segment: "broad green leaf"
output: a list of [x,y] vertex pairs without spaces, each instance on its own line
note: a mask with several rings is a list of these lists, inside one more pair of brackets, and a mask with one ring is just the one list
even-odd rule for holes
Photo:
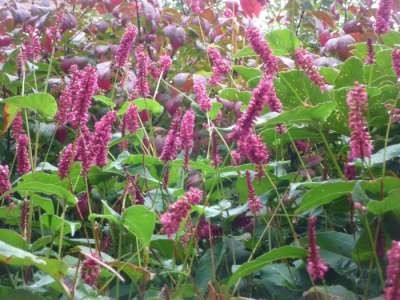
[[325,122],[337,105],[333,102],[326,102],[326,103],[313,107],[299,107],[294,109],[290,111],[286,111],[278,116],[268,120],[265,125],[269,126],[273,126],[279,124],[291,125],[294,124],[301,124],[313,122]]
[[47,195],[56,195],[60,199],[64,201],[71,206],[75,206],[77,202],[76,197],[65,188],[62,186],[56,184],[48,183],[38,180],[31,180],[27,181],[23,180],[16,185],[13,191],[20,193],[22,196],[25,193],[31,194],[40,193]]
[[369,202],[367,206],[369,212],[370,212],[376,215],[381,215],[391,211],[394,212],[400,212],[400,206],[399,195],[400,189],[392,192],[390,195],[379,201],[375,201],[375,200]]
[[102,95],[97,95],[92,98],[97,102],[99,102],[113,109],[115,107],[115,103],[109,97]]
[[1,263],[13,266],[34,266],[46,273],[50,275],[54,278],[59,279],[63,277],[67,272],[67,265],[63,261],[41,257],[32,254],[19,248],[10,245],[0,240],[0,261]]
[[223,106],[222,103],[218,102],[213,102],[212,105],[211,110],[209,112],[209,116],[211,120],[214,120],[217,116]]
[[233,65],[233,70],[238,73],[241,77],[245,79],[246,81],[251,79],[255,77],[258,77],[262,75],[262,71],[258,69],[250,67],[247,67],[239,65],[235,65],[234,67]]
[[115,224],[120,224],[121,218],[121,216],[115,211],[110,207],[106,201],[102,200],[103,212],[103,214],[97,214],[93,213],[89,215],[89,220],[93,220],[98,218],[107,220]]
[[279,248],[274,249],[269,252],[264,254],[249,262],[242,264],[230,277],[227,284],[230,287],[235,284],[238,280],[259,270],[266,265],[275,261],[285,259],[301,259],[307,257],[307,251],[303,248],[296,247],[290,246],[284,246]]
[[390,31],[381,36],[382,39],[384,44],[390,47],[392,47],[396,45],[400,44],[400,32],[396,31]]
[[297,70],[290,70],[292,71],[283,72],[279,73],[279,76],[274,80],[277,95],[283,104],[284,109],[290,109],[305,105],[324,103],[330,98],[329,93],[322,93],[319,87],[313,82],[309,79],[303,71]]
[[49,229],[54,232],[61,232],[62,229],[63,236],[64,235],[70,234],[73,236],[77,230],[81,227],[81,223],[79,222],[72,222],[55,215],[42,214],[39,219],[41,223],[45,228]]
[[385,162],[394,158],[400,157],[400,144],[394,144],[396,145],[391,145],[386,148],[381,149],[377,152],[372,155],[371,158],[371,163],[372,165],[381,164]]
[[300,41],[292,31],[287,29],[280,29],[271,32],[266,35],[266,39],[268,40],[270,47],[274,55],[281,56],[289,55],[293,53],[296,48],[300,47],[301,43]]
[[159,114],[163,112],[164,109],[162,105],[156,101],[152,99],[146,98],[138,98],[132,101],[128,101],[124,102],[120,109],[118,111],[118,115],[121,116],[124,114],[132,103],[136,105],[139,111],[147,110],[155,114]]
[[329,84],[334,84],[335,81],[339,73],[339,72],[336,68],[330,67],[320,67],[319,69],[319,73],[324,77],[325,81]]
[[351,193],[356,183],[355,181],[349,181],[347,182],[340,181],[336,182],[329,182],[320,184],[312,188],[304,194],[304,195],[299,208],[296,211],[296,213],[300,214],[312,209],[316,208],[329,203],[343,196],[347,195]]
[[253,57],[257,56],[257,55],[251,47],[244,47],[233,55],[233,58],[236,59],[248,57]]
[[140,205],[132,206],[125,210],[122,216],[122,223],[126,228],[127,230],[138,238],[145,247],[149,246],[153,232],[155,227],[156,217],[154,213],[150,210],[144,206]]
[[14,106],[20,109],[29,109],[41,114],[44,118],[48,119],[52,119],[55,115],[57,111],[57,105],[56,101],[52,95],[45,93],[38,93],[34,94],[30,94],[25,96],[15,96],[4,99],[1,103],[6,103]]
[[54,214],[54,208],[53,203],[51,200],[51,199],[40,196],[36,194],[34,195],[32,195],[31,200],[34,206],[42,208],[47,214],[52,215]]
[[328,231],[324,232],[317,233],[317,240],[318,246],[322,249],[328,250],[335,253],[342,255],[346,257],[351,257],[353,248],[355,244],[355,240],[353,235],[335,231]]
[[13,230],[4,229],[0,228],[0,241],[2,241],[14,247],[21,248],[19,249],[27,250],[28,248],[28,244],[24,238],[15,231]]
[[349,86],[354,86],[354,82],[363,83],[364,81],[363,66],[363,62],[359,59],[355,57],[352,57],[348,59],[341,65],[340,72],[335,82],[335,88],[337,88]]
[[225,88],[221,90],[219,90],[218,94],[221,98],[232,101],[241,101],[247,105],[251,98],[251,92],[247,91],[239,91],[238,89],[232,88]]

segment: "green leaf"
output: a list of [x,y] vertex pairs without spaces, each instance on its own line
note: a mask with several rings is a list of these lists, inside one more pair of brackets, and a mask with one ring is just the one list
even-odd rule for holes
[[317,207],[330,203],[330,202],[350,193],[351,193],[356,183],[357,182],[351,181],[346,182],[340,181],[336,182],[331,182],[319,184],[308,191],[304,195],[299,208],[296,211],[297,214],[300,214]]
[[102,200],[103,210],[103,214],[97,214],[93,213],[89,215],[89,220],[93,220],[98,218],[107,220],[115,224],[120,224],[121,218],[121,216],[115,211],[110,207],[106,201]]
[[146,98],[137,98],[136,100],[124,102],[120,109],[118,111],[118,115],[121,116],[124,114],[132,103],[136,105],[139,111],[147,110],[154,114],[160,114],[162,113],[164,109],[162,105],[156,101],[152,99]]
[[210,119],[213,120],[215,119],[223,106],[222,103],[218,102],[212,102],[212,106],[210,111],[209,114]]
[[302,106],[307,103],[308,104],[318,104],[326,102],[330,98],[329,93],[322,93],[319,87],[313,82],[309,79],[303,71],[297,70],[293,70],[285,72],[281,72],[274,82],[276,90],[277,95],[283,104],[284,109],[289,109],[296,108],[301,105]]
[[218,94],[221,98],[232,101],[241,101],[246,104],[248,103],[251,98],[251,92],[247,91],[239,91],[238,89],[232,88],[225,88],[221,90],[219,90]]
[[99,102],[113,109],[115,107],[115,103],[109,97],[102,95],[97,95],[92,98],[97,102]]
[[382,39],[384,44],[390,47],[392,47],[396,45],[396,44],[400,44],[400,32],[396,31],[390,31],[381,36]]
[[395,212],[399,212],[400,210],[400,206],[399,195],[400,189],[391,193],[391,194],[380,201],[370,201],[367,206],[369,212],[370,212],[376,215],[381,215],[391,211]]
[[363,66],[364,66],[363,62],[359,59],[355,57],[351,57],[344,62],[341,67],[340,72],[335,82],[335,88],[337,88],[349,86],[353,86],[356,81],[360,83],[364,82]]
[[38,180],[28,180],[30,181],[23,180],[17,184],[13,191],[17,192],[23,195],[27,193],[32,195],[36,193],[41,193],[47,195],[55,195],[59,198],[66,201],[67,204],[71,206],[75,206],[77,202],[76,197],[65,188],[62,186],[50,183],[46,183],[42,181]]
[[79,222],[72,222],[55,215],[42,214],[39,219],[40,219],[40,223],[46,228],[49,229],[54,232],[58,232],[62,230],[63,234],[65,235],[69,234],[74,235],[77,230],[81,227],[81,223]]
[[0,229],[0,240],[14,247],[21,248],[19,249],[27,250],[28,248],[28,244],[23,237],[13,230],[4,229]]
[[246,80],[246,81],[256,77],[260,77],[262,75],[262,71],[258,69],[250,67],[247,67],[239,65],[235,65],[234,67],[233,65],[233,70],[235,71]]
[[122,216],[122,223],[126,228],[127,230],[138,238],[145,247],[149,246],[153,232],[155,227],[156,217],[154,213],[150,210],[144,206],[140,205],[132,206],[125,210]]
[[371,156],[371,163],[372,165],[381,164],[385,162],[394,158],[400,157],[400,144],[394,144],[396,145],[391,145],[378,151]]
[[289,55],[293,53],[301,44],[300,40],[296,36],[291,30],[285,29],[281,29],[270,32],[265,36],[268,41],[270,47],[274,55],[281,56]]
[[245,47],[241,49],[233,55],[233,58],[236,59],[248,57],[253,57],[257,56],[257,55],[251,47]]
[[266,265],[273,262],[278,260],[289,259],[301,259],[307,257],[307,251],[303,248],[296,247],[290,246],[286,246],[274,249],[269,252],[264,254],[249,262],[242,264],[230,277],[227,284],[230,287],[235,284],[238,280],[259,270]]
[[[321,122],[325,122],[334,110],[337,105],[333,102],[326,102],[326,103],[313,107],[308,108],[304,107],[299,107],[290,111],[286,111],[278,116],[268,120],[265,122],[267,126],[273,126],[279,124],[291,125],[294,124],[302,124],[316,121]],[[262,121],[262,118],[258,119]]]
[[34,206],[35,207],[39,207],[43,209],[47,214],[52,215],[54,214],[54,207],[52,202],[51,199],[46,198],[35,194],[36,195],[32,195],[31,200]]
[[8,244],[0,240],[0,263],[15,266],[34,266],[46,273],[50,275],[54,278],[59,279],[63,277],[67,272],[67,265],[63,261],[41,257],[32,254],[28,252]]
[[52,95],[45,93],[38,93],[34,94],[30,94],[25,96],[15,96],[4,99],[2,102],[12,105],[20,109],[29,109],[41,114],[44,118],[51,119],[54,117],[57,111],[57,105],[56,101]]

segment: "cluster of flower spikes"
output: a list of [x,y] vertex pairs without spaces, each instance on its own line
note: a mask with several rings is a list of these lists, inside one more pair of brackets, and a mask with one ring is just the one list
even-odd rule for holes
[[389,31],[390,27],[390,18],[393,7],[393,0],[380,0],[378,8],[376,15],[375,30],[375,32],[379,34],[383,34]]
[[88,170],[92,165],[96,165],[102,167],[107,164],[108,145],[112,136],[112,126],[116,119],[116,115],[115,111],[111,111],[106,114],[98,121],[95,124],[94,132],[91,135],[87,127],[82,128],[81,133],[73,143],[66,146],[60,154],[58,168],[59,166],[59,176],[62,178],[68,176],[71,166],[74,161],[82,161],[82,170],[83,174],[87,174]]
[[28,173],[31,169],[31,162],[29,156],[29,137],[25,133],[23,126],[24,125],[22,115],[19,111],[13,121],[11,128],[11,137],[15,140],[16,146],[16,154],[17,172],[21,175]]
[[256,195],[253,183],[252,182],[251,175],[249,171],[247,169],[246,174],[246,180],[248,192],[248,205],[249,209],[253,214],[257,214],[263,207],[263,205],[259,197]]
[[[101,267],[100,266],[96,261],[96,260],[90,257],[86,257],[84,261],[83,262],[81,270],[81,277],[83,281],[87,284],[94,287],[99,276],[101,271]],[[92,254],[92,256],[98,258],[96,254]]]
[[194,143],[194,134],[195,120],[195,116],[194,111],[190,109],[185,112],[185,113],[182,118],[181,126],[180,131],[180,135],[182,148],[184,152],[184,168],[188,168],[190,152],[193,147]]
[[349,161],[353,161],[358,158],[362,159],[371,157],[373,147],[372,146],[371,136],[368,131],[367,123],[363,115],[367,109],[368,101],[368,97],[367,92],[364,86],[355,83],[355,86],[348,92],[346,101],[349,108],[348,119],[349,117],[349,123],[348,125],[351,133],[350,140],[350,146]]
[[208,55],[212,64],[212,72],[213,70],[212,76],[208,79],[209,84],[214,85],[216,85],[222,81],[225,77],[231,70],[231,67],[229,61],[223,58],[218,50],[215,48],[210,47],[209,49],[208,47]]
[[316,240],[316,225],[317,219],[314,215],[308,218],[308,239],[309,244],[308,251],[307,266],[307,270],[312,280],[315,281],[319,279],[324,279],[325,275],[328,270],[328,266],[325,263],[320,256],[319,251]]
[[[135,104],[131,104],[127,109],[122,119],[122,121],[120,126],[120,130],[123,137],[127,134],[133,134],[137,131],[139,127],[138,110],[137,106]],[[121,142],[121,149],[123,150],[127,150],[128,146],[128,142],[129,141],[125,140]]]
[[385,300],[395,300],[400,299],[400,241],[393,241],[392,246],[387,252],[388,264],[386,268],[386,281],[385,296]]
[[327,89],[327,84],[324,79],[318,72],[313,62],[311,55],[307,50],[303,49],[297,49],[295,52],[295,61],[298,67],[300,67],[313,82],[320,87],[321,91],[326,91]]
[[181,221],[185,219],[188,215],[192,206],[200,203],[203,196],[203,192],[197,188],[191,187],[182,197],[168,207],[167,211],[160,216],[160,221],[162,225],[162,231],[170,237],[178,231]]
[[400,48],[394,48],[392,52],[392,62],[393,68],[399,80],[400,80]]
[[205,219],[204,217],[201,217],[196,230],[196,235],[198,239],[202,239],[209,240],[217,237],[222,235],[222,228],[215,224],[213,224]]
[[70,69],[71,76],[70,80],[59,97],[59,108],[56,117],[56,121],[59,126],[63,126],[69,124],[75,129],[82,128],[86,126],[89,119],[89,114],[88,112],[92,102],[92,98],[97,89],[97,72],[95,67],[88,65],[80,71],[76,65],[72,65]]
[[373,42],[371,38],[370,37],[367,41],[366,46],[367,44],[367,55],[365,59],[365,63],[368,64],[373,64],[375,61],[375,52],[373,46]]

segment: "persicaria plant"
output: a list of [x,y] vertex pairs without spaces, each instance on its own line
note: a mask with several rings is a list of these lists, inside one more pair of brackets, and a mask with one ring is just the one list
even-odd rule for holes
[[2,1],[0,6],[0,294],[6,299],[29,297],[38,299],[400,299],[400,208],[399,204],[400,180],[400,6],[398,1],[297,1],[225,0],[211,1],[123,0],[71,1]]

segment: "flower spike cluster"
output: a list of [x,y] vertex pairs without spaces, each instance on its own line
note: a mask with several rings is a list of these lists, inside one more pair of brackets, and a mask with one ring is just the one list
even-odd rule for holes
[[207,94],[206,86],[205,81],[204,81],[200,79],[196,78],[193,83],[193,87],[194,93],[196,97],[197,103],[199,104],[200,108],[203,112],[207,112],[210,111],[211,107],[211,102]]
[[9,177],[9,167],[6,165],[0,165],[0,195],[2,195],[10,190],[12,185],[11,184]]
[[16,148],[17,170],[17,172],[21,175],[28,173],[31,169],[31,163],[29,157],[29,153],[28,149],[29,139],[27,135],[25,134],[20,134],[17,139]]
[[390,27],[390,18],[393,7],[393,0],[380,0],[379,5],[376,16],[375,31],[379,34],[383,34],[389,31]]
[[400,48],[397,48],[392,51],[392,62],[393,68],[397,76],[398,80],[400,80]]
[[385,296],[385,300],[395,300],[400,299],[400,241],[392,241],[392,247],[387,252],[388,264],[386,270],[386,281]]
[[263,205],[259,197],[256,195],[254,187],[251,179],[251,175],[249,171],[247,169],[246,174],[246,180],[248,191],[248,206],[250,210],[253,214],[257,214],[262,209]]
[[208,51],[208,55],[212,63],[212,69],[213,73],[208,82],[212,85],[216,85],[222,81],[227,74],[231,71],[231,67],[228,61],[222,57],[218,50],[215,48],[209,48]]

